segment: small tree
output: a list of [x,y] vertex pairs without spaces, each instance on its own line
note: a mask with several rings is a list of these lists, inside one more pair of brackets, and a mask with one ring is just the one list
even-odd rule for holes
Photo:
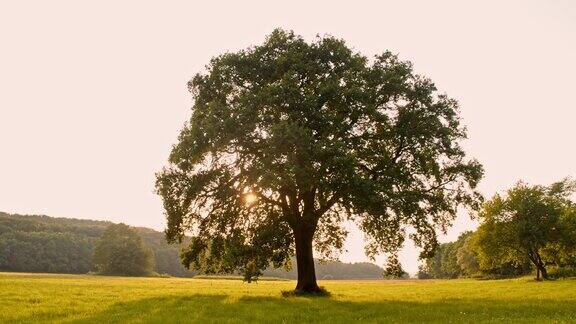
[[411,237],[423,250],[422,256],[432,253],[437,245],[436,230],[445,230],[454,218],[458,206],[477,207],[481,197],[474,189],[482,175],[482,166],[474,160],[467,159],[459,143],[467,135],[461,125],[457,101],[437,91],[431,80],[413,73],[412,65],[387,52],[370,59],[353,51],[341,40],[331,37],[320,37],[310,44],[291,32],[276,30],[259,46],[234,53],[228,53],[212,59],[205,73],[198,74],[188,83],[194,102],[191,119],[183,130],[169,157],[169,166],[157,174],[157,190],[163,200],[167,218],[167,239],[172,242],[191,235],[191,244],[183,254],[183,264],[209,272],[230,272],[238,268],[248,281],[255,278],[270,264],[280,268],[296,254],[298,278],[297,291],[318,292],[314,266],[313,251],[329,257],[342,248],[346,233],[342,225],[346,219],[355,221],[368,237],[366,252],[371,258],[380,253],[395,254],[405,239],[405,226],[412,226],[415,230]]
[[397,256],[395,255],[394,255],[389,258],[388,259],[386,266],[383,273],[383,277],[385,278],[396,279],[405,278],[409,277],[409,275],[402,267]]
[[483,222],[477,233],[481,266],[487,268],[507,262],[511,262],[520,266],[528,260],[532,263],[536,270],[536,278],[548,278],[546,266],[553,263],[553,259],[546,256],[545,251],[551,247],[561,245],[565,241],[565,236],[570,234],[565,232],[563,222],[565,215],[573,213],[574,204],[568,199],[576,187],[575,182],[566,179],[548,187],[542,186],[530,186],[521,182],[507,192],[505,196],[496,195],[489,201],[485,203],[479,215]]
[[112,224],[105,231],[96,244],[93,260],[93,265],[100,274],[138,276],[149,275],[153,272],[154,262],[153,253],[146,245],[138,233],[125,224]]

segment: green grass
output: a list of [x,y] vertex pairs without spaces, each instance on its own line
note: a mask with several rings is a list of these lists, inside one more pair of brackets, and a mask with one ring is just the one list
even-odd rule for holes
[[104,277],[103,276],[0,273],[0,322],[90,322],[94,323],[135,322],[172,323],[195,322],[302,322],[351,323],[356,321],[377,322],[496,322],[511,323],[576,322],[576,280],[561,280],[550,282],[536,282],[526,278],[510,280],[484,281],[469,280],[435,281],[323,281],[319,283],[331,292],[330,297],[282,297],[282,291],[293,289],[294,281],[263,281],[249,284],[234,280],[204,279]]

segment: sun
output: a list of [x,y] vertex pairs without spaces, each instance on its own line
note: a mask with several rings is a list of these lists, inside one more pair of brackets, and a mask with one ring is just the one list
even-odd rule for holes
[[257,196],[253,193],[248,193],[244,195],[244,199],[246,204],[248,205],[252,205],[253,204],[258,200]]

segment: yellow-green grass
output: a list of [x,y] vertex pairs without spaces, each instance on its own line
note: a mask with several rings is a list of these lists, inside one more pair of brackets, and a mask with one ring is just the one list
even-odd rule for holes
[[282,291],[293,289],[294,281],[262,281],[250,284],[235,280],[164,278],[134,278],[79,275],[59,275],[0,273],[0,322],[89,322],[100,323],[129,322],[177,323],[190,322],[304,322],[351,323],[355,321],[376,322],[474,322],[531,323],[560,322],[576,322],[576,280],[561,280],[546,282],[536,282],[526,278],[510,280],[484,281],[471,280],[403,281],[323,281],[319,283],[331,292],[331,297],[282,297]]

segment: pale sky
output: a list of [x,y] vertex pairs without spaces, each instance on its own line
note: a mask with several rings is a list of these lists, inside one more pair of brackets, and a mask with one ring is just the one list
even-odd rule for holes
[[[469,139],[465,144],[468,153],[485,164],[486,175],[479,188],[487,197],[512,185],[518,180],[546,184],[569,175],[576,176],[576,0],[509,1],[292,1],[283,3],[271,1],[206,1],[196,4],[191,1],[39,1],[5,0],[0,2],[0,211],[15,213],[107,220],[162,230],[165,224],[160,199],[153,193],[154,175],[164,164],[181,127],[190,116],[191,99],[185,83],[205,66],[212,56],[258,44],[276,27],[290,29],[310,40],[317,34],[330,34],[344,39],[356,50],[370,56],[388,49],[413,62],[416,71],[433,79],[439,88],[461,102],[463,119],[469,130]],[[347,242],[342,261],[364,261],[362,233],[354,232]],[[462,214],[444,241],[454,239],[462,231],[477,226],[466,214]],[[407,271],[416,272],[418,251],[408,244],[400,255]]]

